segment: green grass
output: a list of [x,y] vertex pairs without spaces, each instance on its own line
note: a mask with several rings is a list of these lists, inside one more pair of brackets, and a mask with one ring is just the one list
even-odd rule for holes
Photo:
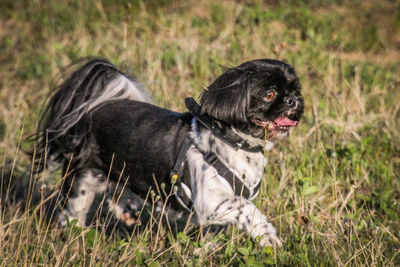
[[221,66],[233,66],[254,58],[274,58],[286,61],[294,66],[302,82],[306,108],[304,118],[288,139],[282,142],[270,152],[261,193],[255,204],[272,220],[285,244],[281,249],[260,248],[241,232],[231,228],[224,234],[201,237],[196,227],[186,232],[170,232],[165,224],[158,225],[159,236],[155,236],[149,225],[129,237],[107,236],[101,231],[91,228],[82,229],[72,224],[67,231],[48,227],[39,215],[21,211],[17,207],[0,210],[0,265],[138,265],[161,266],[235,265],[239,266],[288,265],[374,265],[395,266],[400,264],[400,126],[400,1],[328,1],[320,0],[298,1],[153,1],[104,0],[80,1],[2,0],[0,6],[0,162],[10,159],[29,166],[29,159],[21,152],[32,145],[24,139],[34,132],[46,96],[56,84],[60,70],[73,61],[85,56],[100,56],[110,59],[114,64],[126,66],[144,83],[159,105],[184,112],[183,99],[187,96],[196,96],[222,72]]

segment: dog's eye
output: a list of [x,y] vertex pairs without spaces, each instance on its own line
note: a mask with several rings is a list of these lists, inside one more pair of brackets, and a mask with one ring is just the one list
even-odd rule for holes
[[271,102],[276,97],[276,93],[275,90],[269,90],[264,97],[264,98],[267,102]]

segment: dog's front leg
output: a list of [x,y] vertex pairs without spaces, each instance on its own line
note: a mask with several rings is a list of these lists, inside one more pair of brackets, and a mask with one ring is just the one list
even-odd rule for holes
[[276,231],[272,224],[268,222],[267,217],[260,212],[250,200],[244,199],[245,198],[224,194],[218,194],[218,192],[211,192],[209,191],[201,197],[198,196],[195,200],[194,206],[200,225],[213,224],[220,224],[225,225],[230,223],[245,231],[250,234],[253,239],[261,235],[260,246],[281,246],[282,243],[276,233]]
[[214,168],[204,161],[202,154],[192,147],[189,151],[187,158],[190,168],[191,182],[191,186],[193,194],[193,203],[198,223],[201,225],[214,224],[225,225],[231,223],[250,234],[252,238],[262,237],[260,245],[265,246],[281,246],[282,243],[278,237],[274,228],[268,221],[266,216],[261,213],[251,201],[241,197],[232,195],[231,190],[218,178]]

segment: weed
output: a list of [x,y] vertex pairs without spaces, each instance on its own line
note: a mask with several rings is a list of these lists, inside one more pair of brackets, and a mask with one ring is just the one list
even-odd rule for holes
[[[400,104],[399,1],[329,1],[321,0],[299,1],[143,1],[69,0],[51,1],[5,0],[0,2],[0,154],[1,162],[18,162],[11,173],[1,172],[0,265],[113,265],[183,266],[215,265],[254,266],[277,265],[375,265],[396,266],[400,264],[399,236],[400,192]],[[52,92],[58,72],[74,60],[91,55],[109,58],[114,64],[132,66],[132,72],[144,83],[160,106],[184,112],[183,98],[187,96],[196,96],[222,72],[221,66],[229,67],[254,58],[274,58],[286,61],[294,66],[302,82],[306,108],[304,118],[288,139],[281,142],[270,153],[260,194],[255,203],[270,218],[284,240],[282,249],[261,248],[239,231],[230,227],[225,233],[203,235],[201,229],[193,228],[172,231],[164,224],[145,225],[131,235],[109,235],[96,227],[80,228],[72,221],[66,230],[48,226],[40,214],[23,211],[20,205],[4,206],[10,196],[5,185],[30,171],[17,168],[31,163],[21,150],[29,150],[32,144],[23,140],[34,132],[47,94]],[[58,178],[43,177],[51,180],[51,187],[59,182]]]

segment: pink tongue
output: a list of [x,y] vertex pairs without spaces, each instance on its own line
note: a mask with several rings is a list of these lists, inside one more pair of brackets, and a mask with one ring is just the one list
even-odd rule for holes
[[276,119],[273,121],[281,126],[293,126],[297,125],[298,122],[292,120],[287,117],[281,117]]

